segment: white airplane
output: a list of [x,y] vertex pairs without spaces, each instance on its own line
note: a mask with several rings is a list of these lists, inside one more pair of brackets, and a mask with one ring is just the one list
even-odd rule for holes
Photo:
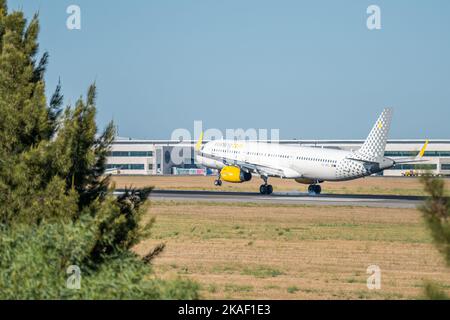
[[209,168],[218,169],[218,177],[215,181],[215,186],[221,186],[223,181],[234,183],[240,183],[250,181],[253,174],[259,175],[265,183],[260,186],[260,194],[269,194],[273,193],[273,187],[268,184],[268,177],[276,177],[292,179],[299,183],[309,185],[308,192],[312,194],[321,194],[321,188],[320,183],[327,181],[344,181],[356,179],[375,174],[401,163],[421,162],[428,144],[427,140],[416,158],[402,159],[393,159],[384,157],[386,143],[392,116],[392,109],[386,108],[382,113],[361,148],[356,151],[349,151],[318,147],[305,147],[293,145],[282,145],[275,143],[218,140],[209,142],[203,145],[203,132],[195,148],[195,158],[198,165]]

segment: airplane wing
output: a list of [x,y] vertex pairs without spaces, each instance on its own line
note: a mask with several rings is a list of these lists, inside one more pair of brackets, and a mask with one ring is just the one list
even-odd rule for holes
[[284,170],[278,168],[274,168],[266,166],[257,165],[250,163],[236,160],[223,157],[218,157],[213,155],[207,154],[202,152],[202,147],[204,135],[202,131],[197,143],[194,148],[195,152],[203,157],[218,161],[223,163],[227,166],[237,166],[246,172],[253,172],[265,176],[278,176],[282,177],[286,176]]
[[194,149],[196,154],[200,155],[200,156],[221,162],[227,166],[236,166],[242,169],[243,171],[255,173],[261,176],[273,177],[292,178],[298,178],[303,177],[299,173],[292,169],[288,168],[276,168],[268,166],[260,165],[228,158],[224,157],[219,157],[209,154],[202,152],[202,147],[204,135],[202,131],[199,139]]
[[258,174],[262,176],[273,176],[286,178],[289,177],[301,177],[298,173],[291,169],[287,168],[276,168],[268,166],[260,165],[238,160],[226,158],[227,157],[219,157],[209,154],[201,153],[200,155],[207,158],[221,162],[227,166],[236,166],[240,168],[246,172],[250,172]]
[[234,160],[233,159],[231,163],[227,160],[225,160],[224,164],[237,166],[244,170],[244,171],[253,172],[263,176],[274,176],[285,177],[286,175],[283,169],[278,168],[274,168],[267,166],[258,165],[246,162],[238,161]]

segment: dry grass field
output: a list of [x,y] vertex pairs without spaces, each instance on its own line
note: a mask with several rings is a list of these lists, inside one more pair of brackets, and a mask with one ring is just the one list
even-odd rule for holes
[[[250,182],[239,184],[224,183],[222,187],[216,187],[213,185],[214,177],[196,176],[114,176],[113,180],[116,184],[116,188],[133,187],[153,186],[158,189],[185,190],[204,190],[243,191],[258,192],[261,183],[261,179],[254,177]],[[346,182],[328,182],[322,184],[323,193],[358,194],[376,194],[399,195],[423,195],[423,189],[419,178],[403,178],[370,177]],[[272,178],[270,182],[274,187],[275,192],[280,191],[297,191],[306,192],[308,186],[299,184],[292,180]],[[450,180],[447,178],[447,186],[450,186]]]
[[[445,267],[443,260],[431,243],[431,239],[422,221],[420,212],[414,209],[388,209],[357,207],[302,206],[292,205],[263,205],[248,203],[223,203],[152,201],[147,217],[156,217],[152,238],[136,246],[135,251],[142,255],[155,245],[162,242],[166,243],[166,250],[153,261],[157,276],[165,278],[188,277],[200,283],[202,298],[219,299],[413,299],[422,297],[424,281],[430,279],[438,281],[446,291],[450,292],[450,269]],[[366,284],[368,266],[375,264],[381,268],[382,281],[380,290],[368,290]],[[372,188],[374,179],[362,180],[358,188]],[[165,187],[174,188],[166,181],[181,181],[166,179]],[[198,187],[202,187],[204,179],[199,179]],[[392,180],[389,188],[398,188]],[[186,184],[178,187],[193,187]]]

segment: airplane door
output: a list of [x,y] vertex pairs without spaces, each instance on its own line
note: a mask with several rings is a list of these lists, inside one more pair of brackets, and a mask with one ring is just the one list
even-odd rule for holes
[[244,162],[249,162],[250,158],[249,160],[249,145],[248,143],[244,143],[243,154],[243,158]]

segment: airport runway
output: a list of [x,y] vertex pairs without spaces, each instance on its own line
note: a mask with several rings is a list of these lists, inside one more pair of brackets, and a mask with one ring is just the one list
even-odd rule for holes
[[[262,195],[258,193],[242,192],[193,191],[175,190],[155,190],[150,194],[150,199],[159,200],[186,201],[235,202],[242,202],[279,204],[308,205],[352,206],[373,207],[400,208],[415,208],[423,202],[424,198],[422,197],[411,196],[351,195],[325,194],[314,196],[305,193],[295,192],[280,192],[269,195]],[[119,193],[123,190],[116,190]]]

